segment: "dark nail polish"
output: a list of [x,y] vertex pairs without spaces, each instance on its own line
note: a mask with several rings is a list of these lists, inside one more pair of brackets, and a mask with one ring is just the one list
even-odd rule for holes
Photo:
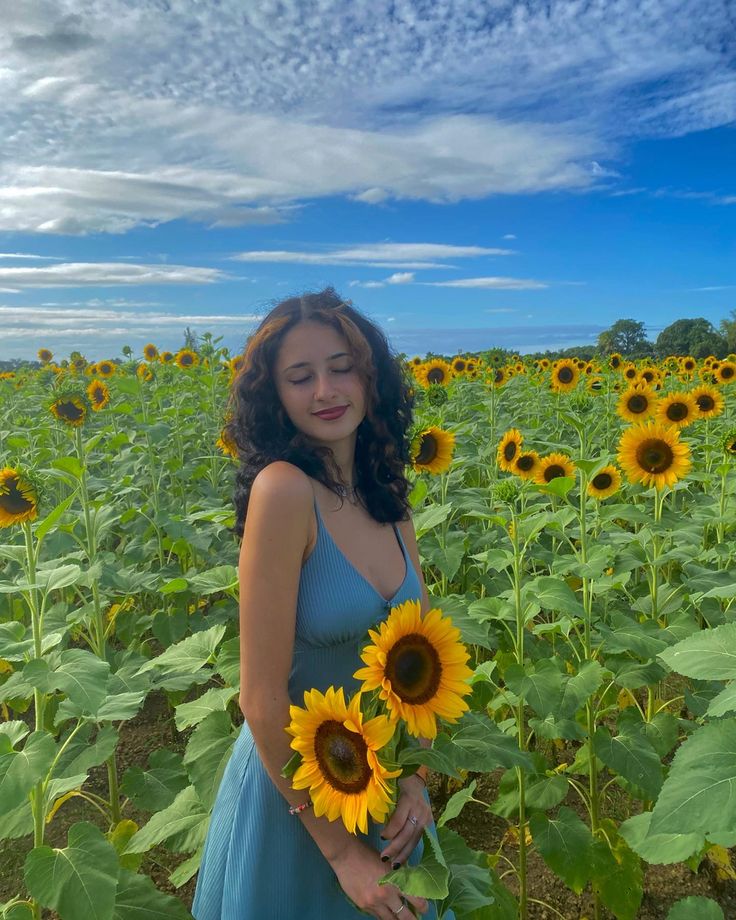
[[387,862],[389,858],[390,857],[386,855],[382,855],[381,858],[382,862]]
[[392,864],[392,869],[395,870],[399,869],[401,865],[401,863],[397,861]]

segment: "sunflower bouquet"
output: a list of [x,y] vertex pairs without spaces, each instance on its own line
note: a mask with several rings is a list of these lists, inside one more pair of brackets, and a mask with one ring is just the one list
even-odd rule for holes
[[296,753],[282,771],[296,789],[308,789],[316,816],[326,815],[330,822],[341,818],[349,833],[368,832],[368,816],[383,824],[396,798],[396,780],[405,772],[400,763],[402,751],[415,745],[410,738],[436,738],[439,719],[456,723],[469,707],[464,697],[471,693],[469,655],[457,629],[439,609],[432,609],[422,616],[419,599],[399,603],[377,630],[368,630],[368,640],[360,656],[365,665],[353,675],[363,683],[348,702],[342,688],[329,687],[324,694],[315,689],[304,692],[304,707],[290,706],[291,723],[285,730],[294,737],[290,744]]

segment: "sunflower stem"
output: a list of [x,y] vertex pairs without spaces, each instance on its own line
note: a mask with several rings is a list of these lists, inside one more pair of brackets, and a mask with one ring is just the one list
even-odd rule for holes
[[[522,554],[519,541],[518,522],[515,505],[511,504],[511,511],[513,530],[512,536],[514,556],[513,570],[515,615],[516,621],[516,641],[515,646],[517,664],[522,668],[524,663],[524,642],[525,634],[524,613],[521,594],[521,578]],[[516,768],[519,796],[519,867],[518,871],[519,887],[519,920],[528,920],[527,867],[526,818],[525,787],[525,777],[522,766]],[[517,707],[517,727],[519,748],[523,751],[527,748],[524,707],[526,703],[521,695]]]

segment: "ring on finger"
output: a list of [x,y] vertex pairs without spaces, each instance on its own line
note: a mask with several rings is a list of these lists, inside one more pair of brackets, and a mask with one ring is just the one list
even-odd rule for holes
[[414,816],[410,814],[407,819],[416,827],[418,823],[418,819]]
[[398,915],[403,910],[406,905],[405,903],[406,902],[402,903],[399,909],[395,911],[391,911],[396,915]]

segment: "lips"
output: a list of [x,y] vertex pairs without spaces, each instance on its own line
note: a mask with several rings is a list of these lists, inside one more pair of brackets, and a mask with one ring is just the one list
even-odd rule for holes
[[323,410],[313,414],[324,419],[335,419],[340,417],[347,410],[348,406],[340,406],[327,410]]

